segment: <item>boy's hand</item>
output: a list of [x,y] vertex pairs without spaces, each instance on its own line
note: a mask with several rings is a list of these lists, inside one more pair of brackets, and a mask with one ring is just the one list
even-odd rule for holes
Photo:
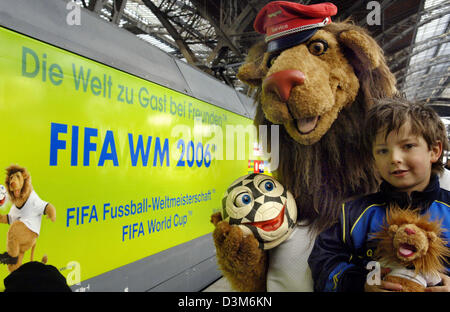
[[400,284],[384,281],[383,280],[384,276],[392,270],[388,268],[381,268],[381,281],[380,285],[370,285],[366,282],[365,287],[364,285],[365,292],[386,292],[397,291],[401,291],[402,287]]
[[402,287],[400,284],[389,282],[383,281],[382,280],[380,285],[368,285],[366,282],[365,287],[365,291],[368,292],[384,292],[401,291]]
[[450,277],[445,274],[441,273],[440,275],[442,279],[443,285],[441,286],[426,287],[425,292],[450,292]]

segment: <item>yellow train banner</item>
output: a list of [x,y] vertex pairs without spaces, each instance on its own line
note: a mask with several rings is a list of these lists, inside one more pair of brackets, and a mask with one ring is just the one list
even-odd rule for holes
[[[222,196],[228,185],[238,177],[247,173],[253,145],[252,120],[192,97],[6,29],[0,27],[0,141],[2,146],[0,156],[0,184],[7,186],[9,175],[5,168],[16,165],[29,171],[32,193],[22,202],[15,204],[10,195],[0,206],[0,215],[15,221],[13,210],[20,213],[25,204],[40,207],[39,230],[28,228],[37,235],[34,248],[34,260],[39,261],[44,257],[66,277],[69,285],[88,279],[209,233],[214,229],[209,221],[211,213],[220,209]],[[8,224],[0,224],[0,254],[7,251]],[[48,203],[56,209],[56,219],[53,223],[45,207]],[[8,266],[0,263],[0,278],[5,278],[9,273]],[[26,250],[22,262],[30,261],[31,250]],[[236,133],[246,133],[240,143]]]

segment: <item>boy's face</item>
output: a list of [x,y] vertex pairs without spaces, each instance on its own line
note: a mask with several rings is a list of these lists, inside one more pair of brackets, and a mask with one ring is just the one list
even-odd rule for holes
[[391,184],[399,191],[406,192],[409,194],[413,191],[423,191],[427,186],[430,180],[432,163],[438,161],[442,151],[442,142],[437,142],[430,150],[425,140],[422,136],[417,136],[411,133],[411,129],[410,122],[406,122],[398,131],[391,131],[385,140],[386,134],[385,130],[378,132],[372,150],[375,161],[375,165],[384,180]]

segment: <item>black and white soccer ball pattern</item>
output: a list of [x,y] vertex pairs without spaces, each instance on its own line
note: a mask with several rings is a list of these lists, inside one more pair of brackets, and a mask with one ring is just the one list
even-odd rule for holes
[[277,246],[290,236],[297,222],[297,209],[295,201],[291,193],[284,188],[278,181],[271,177],[263,174],[254,173],[241,177],[232,183],[225,193],[222,201],[223,215],[223,219],[231,225],[237,225],[241,228],[245,235],[253,234],[260,243],[260,248],[266,250]]

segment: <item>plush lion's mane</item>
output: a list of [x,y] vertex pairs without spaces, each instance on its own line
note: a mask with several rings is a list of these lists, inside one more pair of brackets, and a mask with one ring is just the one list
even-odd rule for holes
[[[422,273],[445,272],[446,268],[444,264],[450,255],[450,251],[446,246],[446,242],[441,238],[443,232],[440,221],[430,221],[430,215],[421,215],[415,210],[394,207],[389,210],[386,217],[386,221],[381,231],[374,234],[373,239],[379,240],[375,254],[375,259],[381,260],[387,263],[398,264],[403,266],[414,265],[416,273]],[[401,261],[396,255],[393,237],[389,232],[389,226],[394,225],[400,226],[403,224],[414,224],[420,229],[425,232],[433,232],[438,237],[434,240],[429,240],[429,245],[427,253],[423,256],[408,262]]]
[[[340,204],[351,197],[376,191],[379,184],[374,172],[368,152],[364,152],[363,143],[363,129],[364,117],[373,100],[395,94],[395,80],[384,60],[383,52],[369,35],[374,50],[379,55],[380,65],[374,69],[370,68],[369,61],[358,58],[355,52],[343,45],[344,54],[349,62],[353,67],[360,84],[358,96],[352,104],[341,111],[332,126],[319,142],[312,145],[302,145],[293,140],[282,126],[280,129],[280,143],[279,168],[273,173],[293,194],[297,201],[299,220],[305,220],[310,222],[313,230],[320,232],[334,223],[338,217]],[[342,23],[333,23],[323,28],[339,38],[339,34],[344,31],[353,30],[366,33],[364,29],[347,21]],[[256,92],[257,106],[255,120],[256,125],[271,125],[272,123],[265,118],[259,99],[260,90]]]
[[[31,177],[29,173],[26,168],[16,165],[12,165],[7,168],[6,169],[6,175],[5,184],[11,201],[15,204],[19,201],[23,201],[27,199],[30,194],[32,190]],[[10,175],[11,175],[17,172],[21,172],[24,179],[24,184],[21,190],[19,199],[16,197],[9,187],[9,181]]]

